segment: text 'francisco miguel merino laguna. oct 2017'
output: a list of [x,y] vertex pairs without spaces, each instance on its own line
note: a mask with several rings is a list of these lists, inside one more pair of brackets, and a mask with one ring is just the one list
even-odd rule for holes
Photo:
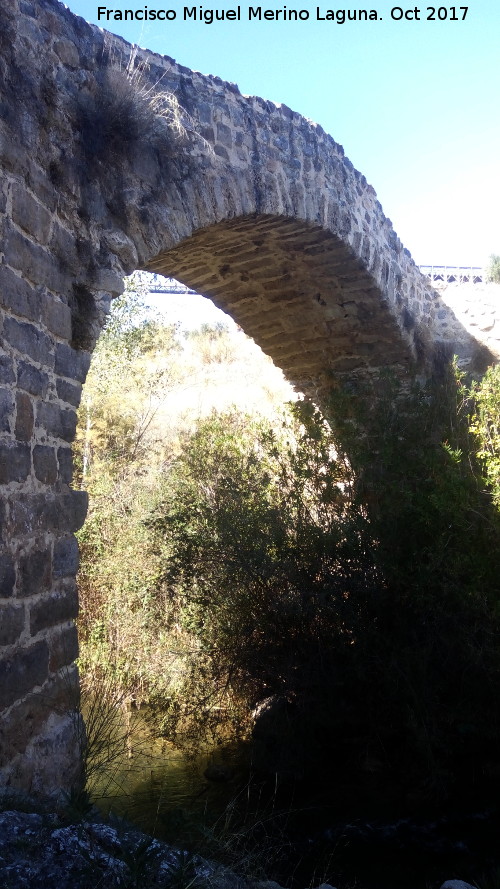
[[316,6],[313,10],[290,8],[286,6],[274,9],[257,6],[243,7],[239,5],[231,9],[206,8],[202,6],[187,6],[177,9],[159,9],[144,7],[133,9],[120,9],[97,6],[97,17],[99,22],[130,21],[154,21],[171,22],[176,20],[198,22],[209,24],[220,21],[234,22],[245,21],[323,21],[338,24],[344,24],[348,22],[380,22],[384,20],[397,21],[438,21],[461,22],[465,21],[469,8],[465,6],[435,7],[408,7],[396,6],[382,13],[374,9],[332,9]]

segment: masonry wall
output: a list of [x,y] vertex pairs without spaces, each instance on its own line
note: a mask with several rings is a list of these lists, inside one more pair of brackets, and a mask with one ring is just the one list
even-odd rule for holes
[[[236,86],[183,69],[171,59],[141,51],[133,78],[126,76],[132,50],[126,43],[84,23],[55,0],[11,0],[0,9],[0,787],[44,794],[68,788],[78,779],[81,729],[77,716],[76,633],[78,551],[74,533],[83,523],[87,506],[85,492],[73,490],[71,444],[75,435],[76,413],[91,354],[112,298],[122,291],[122,277],[139,267],[168,273],[214,297],[308,394],[320,401],[334,375],[375,375],[385,365],[404,375],[432,366],[434,359],[458,346],[465,361],[473,357],[478,344],[468,335],[436,328],[435,292],[421,276],[387,220],[373,190],[328,134],[286,107],[240,95]],[[153,114],[143,93],[158,87],[176,94],[182,110],[174,128],[172,118]]]

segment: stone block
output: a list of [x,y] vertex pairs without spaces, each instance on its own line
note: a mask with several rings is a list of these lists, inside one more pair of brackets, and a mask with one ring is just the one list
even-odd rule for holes
[[75,537],[71,536],[59,540],[54,544],[53,563],[53,578],[72,577],[76,576],[79,565],[79,550],[78,543]]
[[45,494],[21,494],[10,496],[9,530],[13,537],[38,534],[40,532],[74,532],[82,526],[86,516],[88,505],[88,496],[85,491],[69,491],[67,493],[55,495],[49,493]]
[[6,355],[0,355],[0,384],[7,384],[15,382],[15,375],[13,363],[11,357],[5,354]]
[[28,597],[46,592],[50,588],[52,579],[51,570],[52,561],[50,549],[43,550],[34,550],[22,556],[19,561],[19,574],[18,597]]
[[29,444],[13,442],[0,443],[0,484],[7,484],[11,482],[23,482],[30,475],[31,469],[31,452]]
[[29,693],[22,701],[17,702],[10,712],[8,716],[4,715],[0,721],[0,768],[12,759],[15,754],[23,753],[33,737],[37,735],[52,710],[68,709],[74,706],[74,702],[78,700],[78,691],[74,686],[74,678],[68,670],[70,682],[66,683],[61,677],[55,678],[44,686],[42,701],[40,692]]
[[48,240],[51,223],[51,214],[36,200],[29,193],[21,183],[14,183],[12,190],[12,217],[16,224],[36,239],[41,244],[46,244]]
[[232,132],[231,128],[226,125],[222,123],[217,123],[216,132],[217,143],[218,142],[225,146],[226,148],[231,149],[232,145]]
[[96,275],[95,281],[97,289],[106,291],[116,296],[123,294],[124,286],[123,277],[119,274],[111,269],[101,268]]
[[32,365],[26,361],[19,361],[18,368],[18,387],[36,396],[44,397],[47,391],[49,380],[47,374]]
[[54,362],[54,357],[52,351],[52,345],[50,339],[36,327],[31,324],[18,321],[12,318],[6,318],[4,324],[4,335],[7,342],[21,354],[23,358],[27,356],[32,360],[48,367],[52,367]]
[[33,449],[33,465],[36,478],[41,482],[48,485],[54,484],[57,478],[57,462],[55,450],[51,446],[37,445]]
[[37,196],[44,207],[51,211],[55,210],[60,199],[60,195],[56,188],[47,175],[47,172],[34,164],[29,168],[29,185],[33,193]]
[[25,611],[23,605],[5,604],[0,603],[0,646],[10,645],[16,642],[19,638],[24,628],[24,623]]
[[63,408],[57,403],[53,402],[43,402],[38,405],[37,409],[36,424],[38,428],[44,429],[49,436],[69,442],[73,441],[76,433],[77,416],[75,410]]
[[47,702],[49,687],[47,682],[41,693],[31,695],[12,710],[0,726],[0,765],[3,781],[12,789],[19,789],[32,797],[41,796],[46,799],[50,793],[59,797],[62,791],[70,792],[72,787],[81,785],[81,740],[84,735],[83,725],[69,701],[60,701],[51,712]]
[[57,300],[50,294],[46,293],[41,300],[41,321],[51,333],[63,339],[70,340],[72,333],[71,311],[68,305],[59,300]]
[[49,640],[49,668],[51,672],[55,672],[59,670],[63,667],[68,666],[74,662],[78,656],[79,651],[78,640],[78,634],[76,626],[73,624],[67,627],[62,627],[51,633]]
[[39,316],[39,307],[35,291],[26,281],[6,265],[0,265],[0,305],[17,315],[32,321],[38,320]]
[[5,497],[0,500],[0,541],[5,541],[7,536],[7,501]]
[[28,535],[36,534],[40,531],[50,530],[49,515],[52,510],[57,514],[57,508],[54,502],[55,498],[50,498],[43,494],[21,494],[10,496],[8,531],[12,538],[22,538]]
[[54,49],[63,64],[71,68],[78,68],[80,64],[80,56],[77,48],[72,41],[65,39],[58,39],[54,45]]
[[32,636],[36,636],[40,631],[74,619],[78,616],[78,598],[76,588],[76,584],[72,584],[66,589],[52,594],[51,596],[39,599],[31,606],[30,615],[30,631]]
[[5,169],[24,177],[27,163],[27,157],[25,149],[19,143],[18,133],[13,133],[9,126],[4,126],[0,132],[0,160]]
[[40,640],[28,648],[20,650],[0,661],[0,711],[10,706],[37,686],[42,686],[48,677],[49,650],[46,640]]
[[0,598],[10,598],[13,594],[16,580],[15,563],[12,555],[3,549],[0,549]]
[[50,253],[42,247],[34,243],[27,237],[15,230],[11,230],[7,236],[4,252],[6,263],[16,269],[22,270],[24,276],[36,285],[41,284],[57,292],[63,289],[63,279]]
[[23,392],[18,392],[16,396],[16,401],[17,411],[16,416],[15,435],[17,440],[26,442],[31,440],[33,432],[34,417],[33,412],[33,406],[29,395]]
[[59,467],[59,472],[61,480],[68,485],[71,484],[73,476],[73,456],[70,448],[59,448],[57,452],[57,456]]
[[11,389],[1,388],[0,391],[0,432],[11,432],[12,430],[14,414],[14,407],[15,403],[14,398],[14,394]]
[[66,272],[76,275],[79,271],[80,261],[78,256],[75,238],[68,230],[58,223],[54,223],[50,246],[51,253],[62,269]]
[[58,530],[75,532],[81,528],[85,520],[88,509],[88,495],[86,491],[71,491],[62,497],[62,520],[58,526]]
[[55,359],[55,370],[58,375],[84,383],[90,364],[91,354],[85,351],[76,350],[71,347],[64,344],[58,344],[56,348]]
[[56,384],[58,397],[63,401],[77,407],[79,406],[81,398],[82,388],[81,384],[75,384],[63,379],[58,379]]

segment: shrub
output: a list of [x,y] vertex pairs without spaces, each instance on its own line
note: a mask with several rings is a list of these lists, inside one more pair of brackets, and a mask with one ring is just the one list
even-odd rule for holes
[[486,277],[488,282],[500,284],[500,255],[491,254],[488,266],[486,270]]
[[478,449],[478,456],[480,460],[496,506],[500,509],[500,364],[488,369],[481,382],[473,387],[472,396],[475,401],[475,414],[473,418],[472,430],[476,438]]
[[125,69],[115,62],[109,64],[101,73],[98,91],[95,95],[85,95],[79,98],[79,120],[82,138],[82,147],[87,160],[94,164],[99,161],[109,162],[123,157],[139,144],[145,144],[156,134],[161,136],[163,150],[173,150],[186,142],[187,133],[182,121],[183,112],[174,94],[161,89],[160,82],[153,84],[149,81],[147,68],[137,61],[137,47],[134,47]]
[[[269,771],[321,780],[338,794],[363,794],[449,796],[459,784],[462,794],[488,785],[487,771],[494,768],[500,716],[496,687],[500,668],[498,645],[498,523],[475,470],[468,426],[468,402],[462,380],[452,375],[440,385],[405,393],[388,377],[376,392],[338,393],[332,401],[332,415],[340,418],[335,436],[317,413],[303,404],[295,408],[296,422],[287,421],[281,433],[231,417],[211,418],[187,442],[166,485],[166,497],[152,524],[165,565],[163,576],[170,624],[184,634],[186,657],[185,679],[177,694],[157,703],[167,710],[166,730],[197,740],[204,731],[222,739],[227,729],[245,731],[251,711],[264,700],[269,714],[264,753]],[[352,457],[356,475],[339,455],[339,439]]]

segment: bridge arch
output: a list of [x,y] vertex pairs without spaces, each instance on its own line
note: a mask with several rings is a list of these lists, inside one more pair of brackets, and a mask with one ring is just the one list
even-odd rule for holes
[[[241,95],[236,86],[179,67],[172,59],[137,50],[75,17],[57,0],[14,0],[0,11],[0,232],[0,786],[44,794],[72,785],[78,772],[77,727],[70,710],[75,674],[78,551],[74,535],[87,513],[85,492],[72,490],[71,444],[75,431],[77,407],[93,348],[113,297],[122,291],[124,276],[138,267],[166,273],[204,292],[236,319],[299,387],[320,402],[333,375],[372,375],[388,365],[405,376],[419,364],[431,366],[442,337],[434,328],[435,294],[399,241],[372,188],[328,134],[287,107]],[[147,103],[160,86],[177,97],[181,107],[177,131]],[[473,351],[470,339],[460,346],[465,356]]]

